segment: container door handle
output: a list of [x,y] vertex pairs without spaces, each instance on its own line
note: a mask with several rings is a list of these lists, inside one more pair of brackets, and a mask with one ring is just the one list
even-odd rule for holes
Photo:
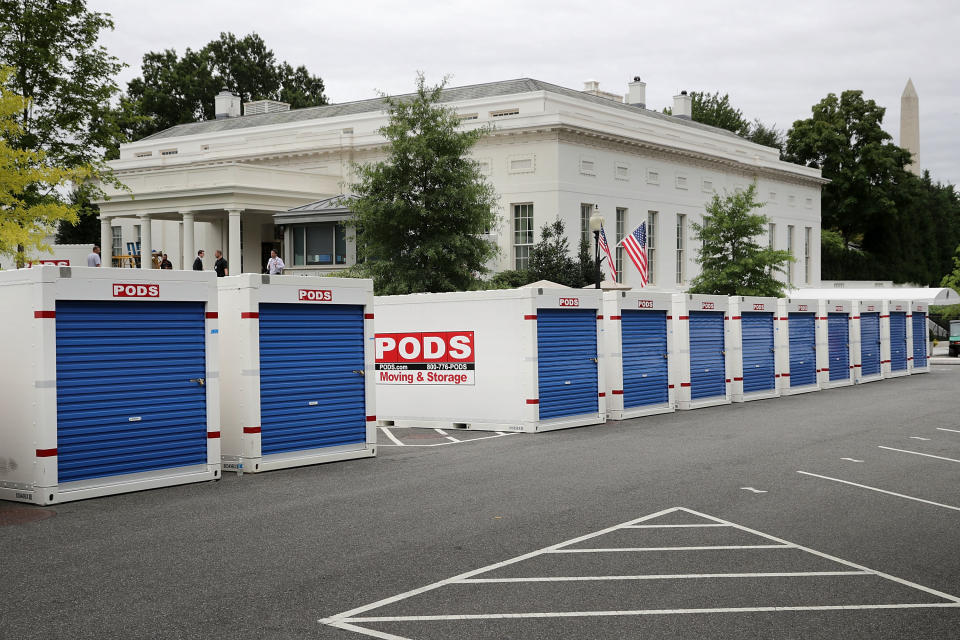
[[189,380],[189,381],[197,384],[202,387],[205,385],[205,378],[193,378]]
[[590,358],[590,359],[594,364],[598,363],[598,358],[594,357]]
[[365,371],[361,369],[362,370],[352,370],[353,373],[358,375],[363,376],[365,375]]

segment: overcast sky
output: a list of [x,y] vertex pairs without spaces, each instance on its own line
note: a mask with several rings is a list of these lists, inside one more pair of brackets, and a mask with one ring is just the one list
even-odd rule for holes
[[920,102],[921,165],[937,180],[960,183],[960,2],[929,0],[717,2],[713,0],[669,1],[462,0],[424,1],[210,0],[87,0],[90,9],[112,13],[117,29],[102,38],[109,51],[131,66],[121,74],[121,86],[140,73],[141,55],[154,50],[199,48],[226,30],[241,35],[257,31],[279,58],[323,78],[331,103],[374,97],[377,90],[393,93],[411,92],[417,69],[434,82],[449,73],[452,87],[528,76],[579,90],[587,79],[599,80],[601,89],[621,94],[635,74],[647,81],[647,107],[662,109],[680,89],[726,92],[746,116],[787,130],[795,119],[809,117],[811,106],[830,93],[859,88],[887,110],[883,127],[899,142],[900,96],[908,78],[913,78]]

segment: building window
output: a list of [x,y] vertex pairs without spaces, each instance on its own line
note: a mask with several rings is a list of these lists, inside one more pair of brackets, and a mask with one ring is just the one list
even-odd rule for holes
[[593,204],[581,203],[580,207],[580,219],[581,241],[586,241],[590,246],[591,236],[589,225],[589,220],[593,212]]
[[492,111],[489,112],[489,116],[492,118],[502,117],[515,115],[519,115],[519,108],[507,108],[509,109],[504,109]]
[[293,239],[293,265],[298,266],[327,266],[346,265],[347,261],[346,252],[346,232],[343,224],[336,222],[325,222],[300,225],[293,225],[292,231]]
[[509,173],[531,173],[535,172],[535,158],[533,154],[528,155],[514,156],[508,157],[508,169]]
[[617,274],[617,282],[623,282],[623,249],[619,244],[624,237],[626,224],[627,213],[627,209],[618,207],[616,210],[616,229],[614,241],[615,243],[615,266]]
[[520,270],[528,268],[530,251],[534,241],[533,218],[533,204],[513,204],[514,232],[514,245],[515,269]]
[[768,247],[771,249],[776,249],[776,223],[768,223]]
[[794,225],[787,225],[787,250],[790,254],[790,258],[787,265],[787,282],[789,285],[793,285],[794,279]]
[[647,230],[647,262],[648,284],[653,285],[656,280],[656,243],[658,226],[657,221],[658,215],[656,211],[648,211]]
[[805,244],[804,251],[804,281],[807,285],[811,285],[811,251],[812,227],[805,227],[805,236],[804,240]]
[[686,233],[686,215],[682,214],[677,214],[676,229],[676,283],[680,285],[684,284],[686,279],[685,266],[685,253],[686,243],[685,239]]
[[122,236],[122,228],[118,226],[111,226],[112,238],[112,242],[111,253],[112,257],[123,255]]

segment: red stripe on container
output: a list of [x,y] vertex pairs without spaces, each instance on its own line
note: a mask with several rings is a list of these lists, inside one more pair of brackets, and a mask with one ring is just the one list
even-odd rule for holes
[[672,318],[672,315],[668,315],[667,318],[669,320],[673,319]]
[[912,357],[908,357],[907,360],[909,361],[915,359]]
[[743,378],[741,377],[734,377],[734,381],[743,381]]
[[908,318],[912,318],[913,316],[913,314],[907,314],[906,317]]
[[831,370],[828,368],[824,368],[820,370],[823,372],[828,372]]
[[608,317],[611,320],[621,320],[621,316],[619,315],[613,315]]
[[243,433],[248,434],[262,433],[261,432],[261,427],[259,426],[256,426],[252,427],[243,427]]
[[729,319],[736,320],[740,320],[743,318],[740,316],[734,316]]
[[731,379],[726,379],[725,382],[727,383],[731,383]]
[[682,387],[690,387],[691,385],[691,383],[687,382],[683,382],[679,385]]
[[784,377],[790,377],[790,373],[782,373],[781,376]]
[[376,421],[376,416],[374,415],[369,415],[367,416],[366,417],[366,421],[369,422]]
[[599,392],[598,395],[598,397],[602,398],[605,397],[605,392]]
[[668,388],[671,389],[675,388],[675,385],[674,384],[670,384],[669,383]]
[[598,314],[596,317],[598,320],[602,320],[603,319],[603,315]]
[[535,320],[537,319],[537,315],[535,314],[531,314],[533,315],[524,315],[524,320]]
[[775,374],[775,378],[780,378],[781,376],[781,374]]
[[852,366],[855,368],[860,368],[863,366],[860,364],[856,364]]
[[205,318],[208,319],[217,319],[218,317],[218,312],[206,312],[205,314]]
[[210,431],[212,432],[207,432],[207,438],[210,439],[218,439],[222,436],[220,431]]
[[56,317],[56,311],[34,311],[34,318],[39,319],[51,319]]
[[259,313],[257,312],[241,312],[241,319],[258,319],[259,317]]
[[826,320],[829,318],[825,317],[821,317],[817,316],[816,319],[817,320]]
[[374,319],[374,314],[372,313],[365,313],[364,315],[364,319]]
[[878,317],[883,318],[888,318],[891,316],[887,315],[881,315]]
[[622,390],[612,390],[612,395],[623,395],[624,393],[625,392],[621,389]]
[[853,320],[859,320],[860,318],[860,316],[851,316],[850,319]]
[[36,449],[36,457],[54,457],[58,455],[56,447],[51,449]]
[[678,316],[678,319],[681,320],[689,320],[689,316]]
[[532,405],[538,405],[539,403],[539,399],[527,399],[525,404]]

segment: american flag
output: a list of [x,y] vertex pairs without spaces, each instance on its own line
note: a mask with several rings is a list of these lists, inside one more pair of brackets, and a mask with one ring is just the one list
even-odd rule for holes
[[647,258],[647,243],[646,222],[643,222],[629,235],[624,238],[620,243],[624,248],[627,254],[639,272],[640,280],[640,287],[645,287],[648,283]]
[[607,257],[614,281],[617,281],[617,273],[614,259],[613,259],[609,245],[607,241],[603,227],[601,226],[599,237],[599,246],[602,251],[604,251]]

